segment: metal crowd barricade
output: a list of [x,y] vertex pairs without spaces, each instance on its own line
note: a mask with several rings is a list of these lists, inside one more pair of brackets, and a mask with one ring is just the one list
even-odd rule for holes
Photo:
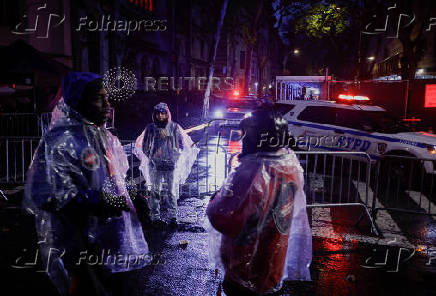
[[34,113],[4,113],[0,115],[0,137],[19,137],[40,136],[39,121],[38,115]]
[[[378,211],[383,210],[405,212],[415,214],[436,215],[435,179],[436,175],[428,172],[434,172],[436,161],[429,159],[422,159],[400,156],[384,156],[382,160],[377,162],[372,161],[366,153],[355,152],[297,151],[296,154],[304,170],[305,186],[308,208],[327,207],[362,207],[364,212],[357,223],[366,215],[370,218],[373,233],[380,234],[375,221]],[[181,196],[200,198],[213,193],[220,188],[231,169],[237,164],[236,153],[231,154],[232,149],[226,146],[205,143],[198,145],[200,152],[192,168],[187,181],[179,187]],[[0,184],[24,184],[27,171],[40,138],[36,137],[1,137],[0,142]],[[129,168],[127,175],[137,186],[139,190],[144,190],[147,185],[139,169],[139,161],[133,153],[134,141],[121,141],[128,156]]]
[[375,165],[376,183],[374,184],[377,201],[373,209],[375,213],[381,210],[395,211],[413,214],[420,214],[434,216],[436,215],[436,198],[435,193],[436,173],[436,160],[432,159],[423,159],[407,156],[397,156],[385,155],[382,160]]
[[[219,189],[224,180],[227,176],[227,156],[226,148],[218,145],[217,146],[199,145],[200,152],[191,170],[191,173],[186,182],[180,186],[180,193],[199,197],[203,195],[210,194]],[[24,184],[26,180],[26,174],[40,139],[39,137],[2,137],[0,140],[0,184]],[[121,142],[128,157],[129,167],[127,175],[138,187],[138,189],[143,190],[145,185],[145,181],[139,169],[140,164],[133,152],[135,142],[131,140],[123,140]]]
[[40,139],[39,137],[2,137],[0,140],[0,183],[5,184],[24,184],[28,168],[31,162],[36,148]]
[[[210,195],[218,190],[227,176],[227,162],[228,156],[225,147],[217,145],[218,146],[199,145],[200,151],[188,177],[187,181],[179,187],[180,196],[187,198],[193,197],[200,198],[206,195]],[[141,191],[146,191],[151,189],[151,185],[147,184],[142,174],[139,169],[140,162],[133,152],[135,146],[135,142],[131,140],[123,140],[121,142],[128,157],[129,169],[127,176],[128,180],[132,180],[137,189]]]
[[46,113],[42,113],[39,118],[40,121],[41,135],[44,135],[46,131],[47,131],[51,121],[51,118],[52,112],[48,112]]
[[366,214],[371,224],[371,231],[381,237],[381,233],[375,221],[375,216],[376,212],[374,211],[375,197],[372,193],[371,187],[373,162],[368,154],[363,152],[307,151],[297,151],[296,153],[304,170],[305,184],[305,190],[307,198],[307,208],[314,208],[353,207],[361,207],[364,212],[357,220],[356,225],[358,225]]
[[[368,217],[371,224],[371,231],[377,235],[381,234],[375,222],[375,214],[374,210],[375,200],[370,187],[372,178],[371,168],[373,163],[369,155],[363,152],[305,151],[295,151],[296,154],[304,171],[305,187],[304,189],[306,194],[308,208],[358,207],[362,208],[365,212],[356,220],[356,226],[360,223],[365,214]],[[238,153],[234,153],[229,159],[228,169],[230,170],[235,164],[234,159]]]

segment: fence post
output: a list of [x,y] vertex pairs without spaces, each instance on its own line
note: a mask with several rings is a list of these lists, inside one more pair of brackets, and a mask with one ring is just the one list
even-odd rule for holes
[[25,178],[25,169],[24,152],[24,139],[22,139],[21,143],[21,147],[22,163],[22,181],[24,184]]
[[9,142],[9,139],[6,139],[6,182],[9,183],[9,144],[8,146]]
[[379,160],[376,164],[375,178],[374,183],[375,181],[375,188],[372,201],[371,212],[372,218],[375,222],[376,218],[377,211],[376,208],[376,201],[378,193],[379,187],[379,176],[381,163]]

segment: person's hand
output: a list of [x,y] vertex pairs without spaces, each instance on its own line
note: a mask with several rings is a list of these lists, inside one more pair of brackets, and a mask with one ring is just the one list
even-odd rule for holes
[[217,191],[215,191],[212,195],[209,201],[212,201],[216,196],[219,192],[219,190]]
[[126,181],[126,189],[128,193],[128,197],[129,196],[131,201],[133,201],[137,198],[138,194],[138,190],[134,181],[129,179],[129,180]]
[[121,216],[123,210],[124,211],[129,212],[130,210],[129,206],[128,206],[126,197],[124,196],[119,196],[108,193],[103,191],[101,194],[102,198],[102,214],[105,216]]
[[52,198],[53,199],[50,199],[46,202],[41,205],[41,209],[47,212],[51,212],[52,213],[57,211],[58,210],[57,207],[56,199]]
[[128,193],[131,200],[133,201],[137,198],[138,192],[137,190],[128,190]]

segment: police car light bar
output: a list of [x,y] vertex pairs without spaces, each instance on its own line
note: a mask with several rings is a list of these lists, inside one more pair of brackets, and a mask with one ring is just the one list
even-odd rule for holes
[[421,120],[422,119],[413,117],[411,118],[405,118],[401,120],[404,122],[421,122]]
[[370,99],[366,96],[356,96],[344,94],[341,94],[337,97],[342,100],[353,101],[370,101]]

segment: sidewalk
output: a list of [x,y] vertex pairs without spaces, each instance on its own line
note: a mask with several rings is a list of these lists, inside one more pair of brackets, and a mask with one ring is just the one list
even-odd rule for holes
[[[436,289],[434,281],[436,258],[431,265],[426,265],[428,258],[418,251],[408,262],[402,256],[397,273],[397,257],[400,247],[361,242],[353,239],[353,235],[369,235],[366,231],[361,231],[353,227],[351,222],[360,213],[338,209],[309,214],[309,218],[312,222],[313,242],[313,261],[311,267],[312,282],[285,282],[283,288],[277,295],[373,295],[436,295]],[[140,270],[122,274],[124,295],[196,295],[200,296],[211,295],[225,295],[219,286],[222,279],[222,274],[216,274],[208,265],[208,246],[207,235],[202,227],[205,217],[204,213],[208,202],[208,196],[203,199],[181,197],[179,201],[179,216],[180,226],[177,231],[153,231],[145,229],[145,235],[154,259],[150,265]],[[41,267],[30,269],[18,269],[10,267],[17,258],[32,259],[28,250],[34,250],[36,241],[30,216],[23,217],[18,209],[1,214],[0,272],[2,276],[2,284],[8,285],[3,291],[14,291],[14,293],[1,295],[21,295],[38,294],[50,296],[57,294],[45,274],[37,271]],[[385,265],[380,264],[385,260],[386,250],[390,253]],[[189,241],[185,249],[181,245],[182,240]]]

